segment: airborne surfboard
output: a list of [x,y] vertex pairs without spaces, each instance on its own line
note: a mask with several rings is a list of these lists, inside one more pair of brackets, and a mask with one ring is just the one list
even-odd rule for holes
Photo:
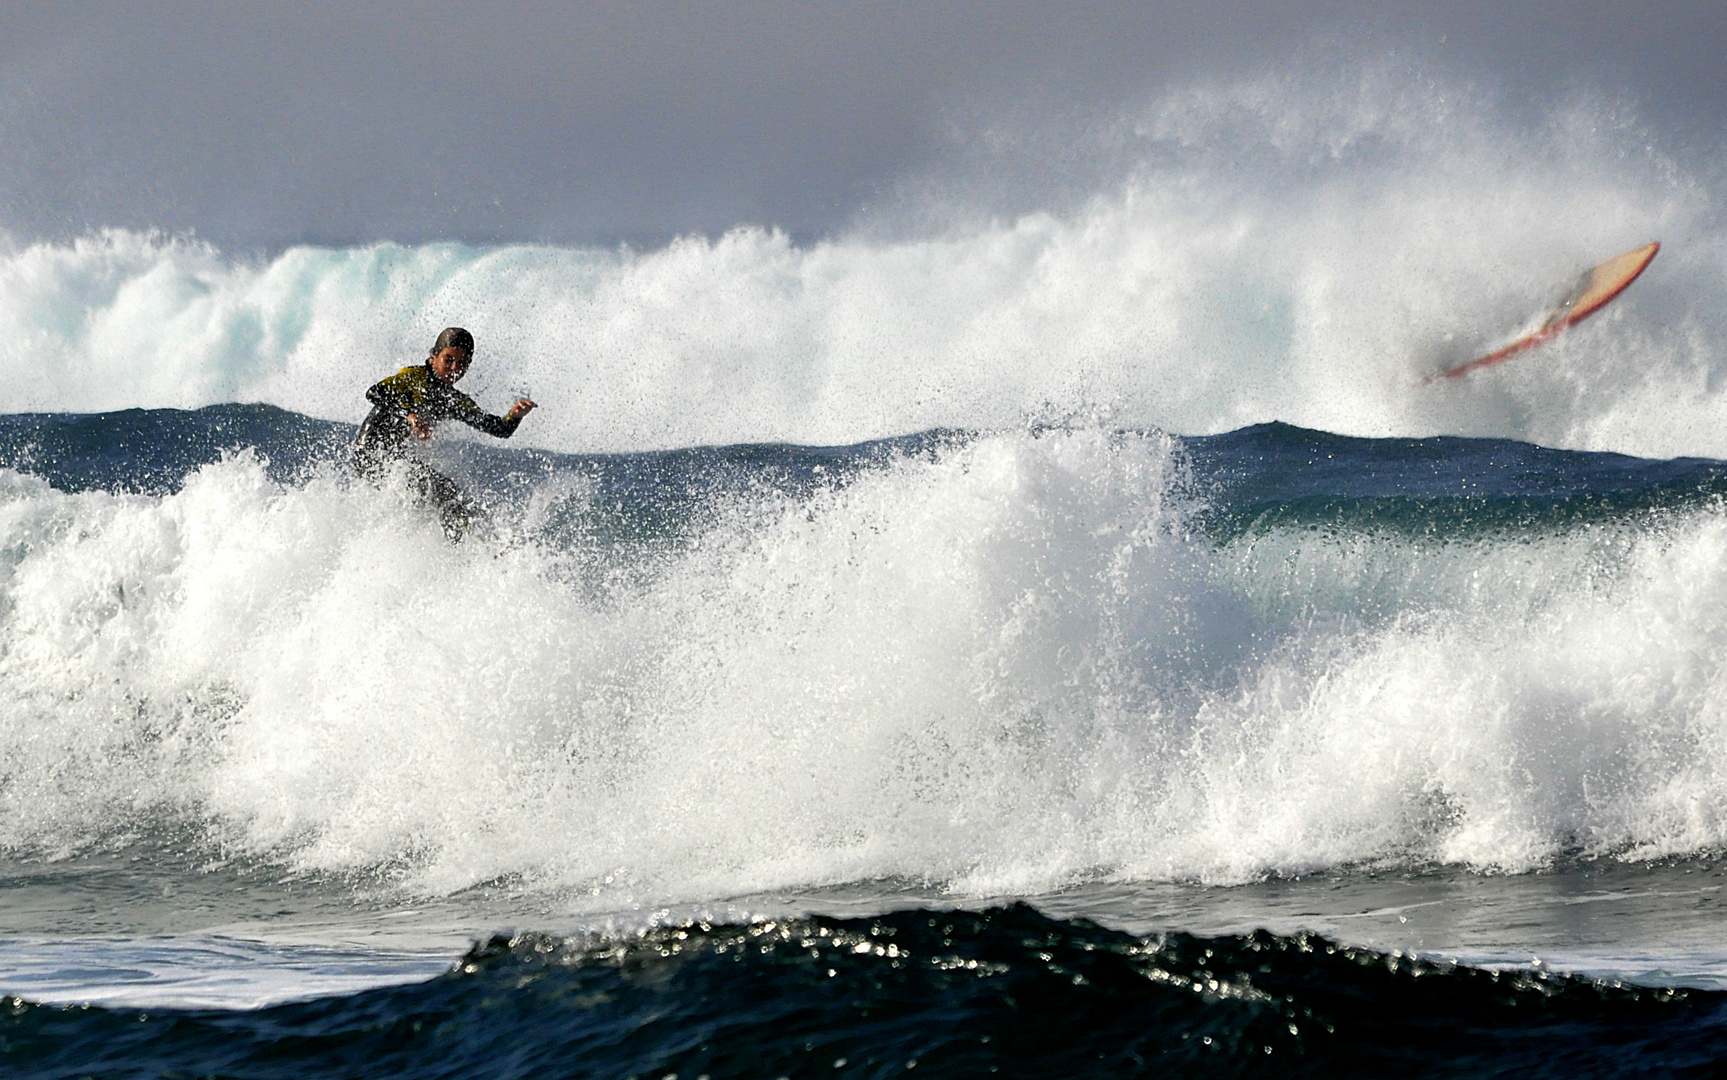
[[1659,242],[1654,241],[1599,264],[1581,275],[1570,294],[1553,309],[1538,328],[1485,355],[1443,372],[1437,377],[1454,378],[1481,368],[1498,364],[1551,339],[1596,312],[1616,297],[1638,277],[1654,258],[1660,247]]

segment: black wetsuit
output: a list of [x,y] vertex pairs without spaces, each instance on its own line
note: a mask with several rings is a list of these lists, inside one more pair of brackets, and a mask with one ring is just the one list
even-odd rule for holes
[[453,480],[424,463],[410,451],[415,442],[407,417],[411,411],[430,427],[452,418],[495,437],[509,438],[519,426],[520,418],[508,419],[486,413],[472,399],[435,375],[429,362],[405,368],[369,388],[365,396],[374,406],[360,428],[353,459],[357,473],[375,482],[381,479],[391,465],[400,462],[405,466],[409,483],[420,498],[437,506],[445,532],[455,539],[462,536],[477,511]]

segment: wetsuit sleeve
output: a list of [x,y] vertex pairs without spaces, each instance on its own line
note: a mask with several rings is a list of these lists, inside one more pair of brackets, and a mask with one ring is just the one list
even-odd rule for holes
[[487,413],[470,398],[458,392],[452,392],[452,416],[471,427],[498,438],[509,438],[517,430],[521,418],[509,419]]

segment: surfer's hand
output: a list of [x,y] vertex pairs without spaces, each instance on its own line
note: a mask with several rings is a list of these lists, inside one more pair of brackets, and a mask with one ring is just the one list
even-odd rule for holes
[[514,403],[504,419],[513,421],[519,419],[537,407],[535,403],[526,397]]
[[431,436],[431,427],[415,413],[409,411],[406,416],[412,434],[418,441],[427,441]]

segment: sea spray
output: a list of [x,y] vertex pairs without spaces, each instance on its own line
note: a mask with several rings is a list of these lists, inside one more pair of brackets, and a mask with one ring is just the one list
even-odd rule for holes
[[[21,479],[13,511],[48,520],[19,551],[9,596],[12,798],[33,811],[11,818],[11,844],[74,845],[150,811],[206,815],[248,845],[326,869],[417,862],[427,884],[452,888],[510,872],[577,883],[623,877],[671,893],[887,874],[940,878],[967,871],[994,846],[1005,861],[1024,813],[1088,813],[1119,782],[1085,765],[1134,715],[1146,653],[1187,654],[1178,601],[1195,568],[1176,513],[1165,507],[1173,463],[1167,439],[1068,433],[961,443],[929,457],[902,458],[801,499],[759,490],[715,509],[710,524],[681,550],[597,596],[570,549],[449,547],[404,505],[328,476],[297,487],[272,485],[245,455],[204,468],[173,496],[64,495]],[[1080,754],[1073,767],[1050,769],[1039,754]]]

